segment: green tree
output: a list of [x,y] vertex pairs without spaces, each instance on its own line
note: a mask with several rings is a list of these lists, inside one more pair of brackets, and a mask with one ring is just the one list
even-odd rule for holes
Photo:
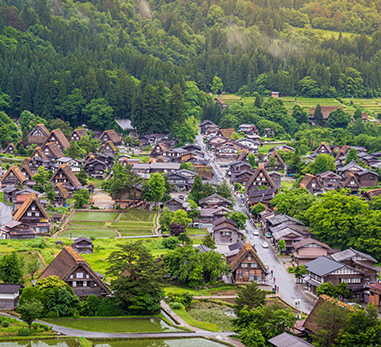
[[213,250],[217,248],[215,244],[215,242],[209,233],[208,233],[203,237],[202,242],[202,244],[207,247]]
[[187,225],[191,223],[192,223],[192,219],[188,217],[187,211],[180,209],[173,213],[171,223],[175,223],[183,225],[185,227],[189,226]]
[[46,196],[51,204],[52,204],[53,201],[55,201],[56,193],[52,182],[48,182],[44,187],[44,189]]
[[358,108],[356,108],[355,113],[354,111],[353,117],[355,120],[363,118],[362,117],[362,111]]
[[114,278],[111,283],[111,287],[115,297],[116,303],[120,305],[128,314],[157,314],[160,310],[160,302],[164,296],[162,289],[162,283],[163,271],[160,263],[156,262],[151,252],[144,244],[141,240],[127,243],[117,245],[118,249],[112,252],[108,258],[110,266],[106,273]]
[[33,281],[35,273],[39,270],[40,262],[37,260],[36,260],[29,263],[28,263],[27,267],[27,271],[31,276],[31,280]]
[[195,202],[197,204],[199,204],[199,202],[202,198],[202,195],[203,185],[201,177],[198,175],[197,175],[194,180],[194,182],[190,191],[189,198]]
[[303,173],[309,173],[314,175],[318,173],[329,171],[334,171],[336,170],[335,161],[334,157],[329,155],[330,154],[318,154],[314,162],[308,165],[303,171]]
[[317,125],[323,126],[324,124],[324,122],[323,113],[322,113],[320,104],[317,104],[316,109],[315,107],[314,115],[313,117]]
[[194,165],[190,162],[182,162],[180,165],[180,170],[186,169],[184,170],[194,171]]
[[12,254],[7,254],[3,255],[0,259],[0,281],[4,283],[10,283],[21,284],[23,283],[24,267],[25,263],[23,258],[19,257],[15,252],[10,253]]
[[73,128],[71,127],[69,122],[66,122],[58,118],[54,119],[53,119],[48,122],[48,129],[52,131],[52,130],[59,129],[62,131],[67,138],[70,138]]
[[164,195],[166,189],[165,186],[165,181],[163,177],[160,173],[154,173],[150,175],[150,178],[146,183],[143,190],[143,197],[149,201],[155,202],[156,206],[157,202],[161,201]]
[[50,178],[50,173],[43,166],[39,166],[37,170],[37,172],[33,177],[32,175],[33,182],[34,180],[37,184],[37,185],[41,187],[47,184]]
[[169,121],[170,127],[172,134],[176,136],[177,132],[178,133],[185,121],[185,101],[182,90],[179,84],[176,84],[172,90],[169,100]]
[[213,78],[211,90],[213,94],[220,94],[223,90],[223,84],[221,78],[220,78],[217,76],[216,76]]
[[343,247],[347,246],[349,242],[354,242],[358,237],[357,233],[358,223],[357,217],[365,214],[368,210],[368,204],[358,197],[352,195],[348,195],[348,191],[344,189],[339,192],[334,191],[330,191],[326,193],[313,205],[306,211],[305,216],[315,236],[320,240],[329,244]]
[[65,155],[71,158],[75,158],[79,159],[84,157],[86,153],[84,150],[79,147],[78,143],[74,141],[70,141],[70,147],[65,150]]
[[224,180],[219,184],[217,185],[216,189],[216,193],[224,198],[229,200],[233,202],[234,200],[231,189],[229,185],[226,180]]
[[300,105],[296,104],[293,108],[293,112],[292,115],[295,119],[298,124],[307,123],[309,122],[308,115],[303,109]]
[[89,203],[90,195],[88,190],[86,189],[81,189],[73,193],[74,203],[74,208],[79,209],[84,207],[82,206],[88,205]]
[[188,217],[191,218],[192,222],[194,222],[198,219],[201,214],[201,212],[198,207],[196,203],[192,200],[188,199],[188,203],[189,209],[187,212],[188,213]]
[[317,309],[316,314],[316,319],[317,329],[316,333],[314,337],[314,341],[317,342],[319,346],[333,346],[335,342],[339,335],[340,330],[345,327],[346,323],[348,319],[348,309],[344,307],[339,306],[336,302],[332,302],[326,301]]
[[17,308],[17,312],[21,314],[20,315],[21,320],[28,324],[30,330],[31,328],[32,324],[32,322],[41,317],[43,309],[43,306],[41,302],[37,300],[33,299],[25,302]]
[[295,267],[293,272],[298,283],[299,282],[303,277],[305,275],[309,272],[308,271],[304,265],[297,265],[299,266]]
[[286,249],[286,243],[284,239],[280,239],[277,246],[277,250],[280,254],[281,253]]
[[337,109],[337,110],[330,113],[327,121],[326,126],[333,129],[339,128],[343,128],[343,129],[347,128],[348,125],[350,121],[350,116],[340,108]]
[[77,142],[79,147],[83,150],[85,154],[94,153],[96,152],[98,147],[99,147],[99,141],[89,136],[82,136],[78,142]]
[[257,95],[255,99],[254,106],[259,109],[262,107],[262,99],[260,95]]
[[88,123],[92,129],[97,130],[105,130],[111,128],[114,122],[113,117],[113,110],[111,106],[109,106],[106,100],[102,98],[92,99],[86,106],[82,111],[86,118]]
[[253,153],[249,153],[248,156],[248,161],[252,168],[252,169],[256,169],[258,167],[258,163],[256,162],[256,158],[254,154]]
[[360,164],[359,158],[357,154],[357,150],[354,148],[350,148],[350,149],[346,157],[345,164],[346,165],[350,163],[353,159],[359,166]]
[[373,196],[370,201],[370,208],[373,210],[381,211],[381,196]]
[[173,212],[169,211],[169,209],[165,206],[163,209],[162,213],[160,215],[159,224],[160,222],[161,230],[163,231],[167,231],[169,230],[169,226],[172,222],[173,214]]
[[250,212],[254,218],[258,218],[260,213],[264,211],[265,211],[266,207],[261,203],[260,202],[250,208]]
[[235,306],[234,310],[237,316],[240,312],[245,306],[249,309],[258,307],[265,304],[266,292],[259,287],[258,283],[252,281],[248,284],[246,284],[238,290],[237,296],[235,300]]
[[84,169],[82,167],[79,172],[79,173],[76,174],[76,176],[80,182],[82,186],[86,186],[87,185],[87,181],[88,177]]
[[239,229],[245,229],[245,224],[247,219],[247,215],[244,213],[240,211],[232,211],[227,214],[227,217],[233,221],[236,222]]
[[335,340],[335,345],[346,347],[356,346],[360,347],[377,346],[381,339],[381,321],[377,312],[377,307],[373,304],[368,304],[365,310],[361,309],[348,312],[348,319],[344,327],[340,330],[337,342]]

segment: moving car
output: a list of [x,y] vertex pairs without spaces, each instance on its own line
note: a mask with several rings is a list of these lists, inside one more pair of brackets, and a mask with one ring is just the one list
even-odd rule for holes
[[259,236],[259,234],[258,230],[254,230],[253,233],[254,236]]
[[263,249],[264,248],[268,248],[269,246],[269,245],[265,240],[262,244]]

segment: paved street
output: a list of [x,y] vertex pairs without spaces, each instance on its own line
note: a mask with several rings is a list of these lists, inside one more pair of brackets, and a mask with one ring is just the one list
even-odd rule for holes
[[[313,307],[314,303],[306,299],[301,293],[292,278],[278,258],[274,253],[271,248],[262,248],[262,242],[265,241],[262,235],[258,236],[253,236],[253,231],[257,230],[256,226],[251,224],[247,219],[246,226],[247,240],[255,247],[259,256],[264,263],[269,265],[269,271],[273,270],[273,275],[272,279],[268,275],[268,284],[272,285],[276,284],[279,288],[279,296],[290,305],[294,307],[295,300],[300,300],[300,305],[298,309],[306,313],[310,313]],[[195,141],[197,145],[201,146],[202,151],[206,153],[206,157],[213,169],[216,178],[219,182],[224,179],[224,176],[211,154],[207,151],[201,135],[199,134]],[[246,208],[242,205],[240,197],[236,197],[237,202],[233,209],[247,213],[246,212]],[[274,284],[273,278],[277,279]]]

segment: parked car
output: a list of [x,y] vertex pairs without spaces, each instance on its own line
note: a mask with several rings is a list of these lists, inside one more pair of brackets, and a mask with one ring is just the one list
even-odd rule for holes
[[267,232],[266,235],[267,238],[271,238],[272,236],[270,232]]
[[264,241],[262,244],[263,249],[264,248],[268,248],[269,246],[268,242]]
[[253,233],[254,236],[259,236],[259,231],[258,230],[254,230]]

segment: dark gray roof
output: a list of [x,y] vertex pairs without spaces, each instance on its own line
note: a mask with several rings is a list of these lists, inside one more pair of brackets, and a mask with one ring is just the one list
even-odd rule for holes
[[244,245],[244,242],[240,241],[233,244],[229,245],[228,244],[229,251],[233,251],[237,249],[241,249]]
[[285,332],[281,334],[272,338],[273,339],[267,340],[273,345],[279,347],[308,347],[315,346],[300,338]]
[[287,221],[291,221],[295,223],[296,224],[304,225],[304,223],[299,220],[294,218],[287,215],[280,215],[282,214],[269,218],[268,220],[271,225],[275,226]]
[[0,284],[0,294],[12,294],[17,293],[20,289],[21,285],[19,284]]
[[345,264],[340,263],[336,261],[325,256],[321,257],[313,260],[305,264],[306,267],[308,271],[319,276],[323,276],[330,273],[335,271],[345,266]]
[[365,253],[357,251],[352,248],[350,248],[348,249],[338,253],[332,254],[331,257],[332,258],[336,261],[338,261],[338,262],[346,260],[351,259],[356,256],[359,256],[363,258],[372,262],[377,263],[377,261],[371,256]]
[[352,169],[362,170],[361,171],[365,170],[364,168],[360,166],[352,159],[352,161],[343,167],[338,169],[337,171],[344,171]]
[[200,250],[201,253],[205,253],[210,251],[211,249],[208,247],[202,244],[200,245],[199,245],[196,247],[195,248]]

